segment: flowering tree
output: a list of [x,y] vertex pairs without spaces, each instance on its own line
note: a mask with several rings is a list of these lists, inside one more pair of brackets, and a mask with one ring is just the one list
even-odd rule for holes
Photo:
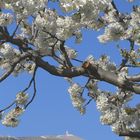
[[[81,114],[85,114],[86,107],[92,99],[96,102],[97,108],[101,113],[100,119],[102,124],[110,125],[113,131],[120,136],[126,136],[126,140],[135,139],[140,139],[140,105],[133,107],[128,106],[128,102],[131,101],[135,94],[140,94],[140,74],[129,75],[129,70],[140,67],[140,50],[138,46],[140,45],[140,6],[134,6],[132,11],[130,14],[126,13],[121,13],[117,8],[113,0],[44,0],[0,0],[0,63],[1,71],[3,72],[0,78],[0,83],[11,75],[18,76],[22,71],[27,71],[32,74],[32,78],[29,82],[28,86],[16,95],[16,97],[12,104],[0,110],[1,116],[2,124],[11,127],[16,127],[19,123],[19,116],[24,112],[34,99],[36,94],[36,82],[35,77],[38,68],[41,68],[53,75],[65,78],[70,84],[68,91],[73,105]],[[122,62],[119,66],[109,60],[109,56],[103,55],[97,60],[91,54],[84,60],[79,60],[77,57],[77,51],[65,44],[66,40],[73,36],[76,38],[76,43],[80,43],[82,40],[81,28],[99,31],[100,29],[104,30],[104,33],[97,37],[101,43],[106,43],[112,41],[125,40],[129,42],[129,49],[118,47],[122,58]],[[116,86],[116,93],[103,91],[98,88],[98,82],[103,81],[112,85]],[[53,2],[58,3],[60,7],[64,14],[65,15],[61,15],[56,10],[49,8],[48,4]],[[80,77],[83,76],[87,78],[87,82],[83,86],[74,82],[74,77]],[[33,85],[34,92],[33,96],[29,98],[26,92]],[[87,95],[91,98],[88,102],[83,96],[83,93],[87,91]],[[54,66],[51,61],[45,60],[49,57],[56,62]],[[8,110],[12,108],[8,114],[4,114],[4,110]],[[14,32],[10,32],[10,27],[15,28]],[[74,61],[80,63],[75,65]],[[129,2],[133,2],[133,0],[129,0]]]

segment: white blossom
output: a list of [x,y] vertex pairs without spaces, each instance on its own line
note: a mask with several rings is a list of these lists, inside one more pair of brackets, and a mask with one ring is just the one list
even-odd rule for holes
[[116,22],[117,23],[112,23],[108,25],[105,29],[105,33],[104,34],[99,36],[98,38],[101,43],[105,43],[109,41],[112,41],[121,39],[123,37],[125,29],[124,28],[120,23]]
[[81,114],[84,114],[85,113],[85,109],[83,105],[84,105],[85,100],[82,96],[81,94],[83,90],[83,89],[84,88],[80,87],[81,86],[76,83],[75,83],[73,84],[72,84],[70,88],[69,87],[68,91],[70,94],[71,99],[72,101],[72,105],[79,110]]
[[124,128],[123,123],[123,121],[119,120],[117,121],[114,123],[113,123],[111,127],[113,132],[117,133],[118,134],[121,132],[123,132],[123,126]]
[[119,116],[118,109],[109,109],[111,110],[103,111],[105,112],[101,115],[100,120],[102,124],[111,125],[114,123],[115,123]]
[[19,123],[19,119],[18,118],[24,111],[24,109],[19,107],[16,107],[16,108],[12,110],[6,115],[2,121],[2,124],[8,127],[17,127]]
[[17,107],[10,111],[5,117],[6,118],[15,118],[21,116],[23,114],[24,110],[23,108],[17,106]]
[[29,97],[27,96],[29,95],[23,92],[19,92],[16,96],[16,100],[17,104],[25,105],[27,102]]
[[7,59],[11,59],[15,58],[15,55],[19,55],[19,53],[20,53],[18,49],[14,49],[10,44],[6,43],[5,43],[1,46],[0,51],[0,56],[6,58]]
[[36,65],[35,63],[25,63],[24,65],[24,69],[28,71],[30,73],[28,74],[33,74],[35,69]]
[[115,64],[111,62],[109,57],[105,55],[102,55],[97,63],[98,63],[99,66],[103,69],[107,71],[115,71],[116,69],[116,65]]
[[110,106],[109,101],[108,103],[108,98],[105,94],[101,94],[103,95],[98,96],[96,101],[97,107],[98,110],[103,111],[107,110]]
[[15,118],[7,118],[2,120],[2,124],[8,127],[17,127],[19,123],[19,120]]
[[10,13],[0,13],[0,26],[7,26],[7,25],[12,23],[13,19],[13,15]]
[[82,92],[83,88],[79,85],[76,83],[73,84],[69,87],[68,92],[71,94],[80,94]]

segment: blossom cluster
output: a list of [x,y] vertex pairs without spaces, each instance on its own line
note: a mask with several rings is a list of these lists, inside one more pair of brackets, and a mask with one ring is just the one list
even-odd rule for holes
[[13,19],[13,15],[10,13],[0,13],[0,26],[6,26],[12,23]]
[[[11,47],[13,46],[7,43],[4,43],[4,44],[0,46],[0,55],[1,59],[0,64],[1,69],[5,70],[9,70],[12,66],[13,67],[14,60],[17,60],[21,55],[20,51],[18,49]],[[27,72],[32,73],[34,72],[35,64],[36,63],[32,63],[34,62],[23,60],[25,61],[22,61],[16,65],[15,69],[14,67],[13,75],[16,75],[14,76],[19,75],[17,74],[23,71],[29,71]]]
[[25,105],[27,103],[28,99],[28,94],[24,93],[25,92],[21,92],[17,94],[16,97],[16,103],[21,105]]
[[18,57],[20,53],[18,49],[14,49],[10,44],[6,43],[2,44],[4,45],[1,45],[0,49],[0,53],[1,61],[0,65],[2,69],[6,69],[6,70],[10,68],[11,68],[11,63],[12,65],[13,61],[16,57],[17,56]]
[[111,62],[110,58],[108,56],[104,55],[103,55],[98,59],[100,60],[97,60],[93,57],[95,56],[89,55],[86,59],[85,61],[90,63],[91,64],[96,65],[101,68],[107,71],[113,71],[111,72],[116,71],[116,67],[115,63]]
[[[140,40],[139,35],[140,34],[139,21],[138,19],[140,18],[140,7],[138,6],[139,7],[135,7],[134,11],[129,15],[128,14],[124,15],[125,14],[121,14],[117,16],[116,15],[116,11],[113,9],[106,13],[105,14],[102,18],[104,22],[107,26],[105,28],[104,34],[101,35],[97,37],[101,43],[106,43],[110,41],[116,41],[121,40],[130,39],[134,41],[136,45],[139,45]],[[120,18],[123,21],[121,22],[120,23]]]
[[83,89],[79,84],[75,83],[73,84],[69,87],[68,91],[70,94],[70,95],[72,102],[73,106],[79,110],[81,114],[84,114],[85,112],[84,104],[85,100],[82,96],[82,93]]
[[105,30],[104,34],[99,36],[98,38],[101,43],[106,43],[108,41],[112,41],[121,39],[121,38],[124,34],[125,29],[124,28],[120,23],[116,22],[117,23],[112,23],[108,25],[105,29]]
[[[134,42],[136,45],[140,45],[140,6],[133,7],[133,11],[129,14],[128,13],[120,14],[112,5],[112,0],[60,0],[59,5],[62,10],[63,14],[60,15],[58,11],[48,7],[49,0],[1,0],[0,3],[1,10],[0,17],[0,27],[3,29],[13,23],[18,27],[15,33],[10,39],[20,39],[26,42],[31,49],[27,52],[19,50],[18,46],[13,46],[9,43],[3,43],[0,47],[0,67],[4,70],[8,70],[12,67],[15,60],[26,53],[35,54],[35,53],[40,57],[49,56],[53,57],[55,54],[55,58],[63,63],[67,57],[74,60],[77,56],[77,51],[74,49],[64,44],[63,46],[65,49],[67,56],[62,52],[61,47],[62,43],[74,36],[76,44],[82,42],[82,29],[98,30],[100,29],[105,30],[103,34],[98,36],[99,41],[102,43],[106,43],[110,41],[127,40]],[[71,79],[67,79],[71,84],[68,90],[73,105],[81,114],[85,114],[85,99],[82,95],[85,87],[96,102],[97,108],[101,113],[100,119],[103,124],[110,125],[113,131],[117,133],[124,131],[140,131],[140,107],[130,108],[127,104],[131,99],[133,93],[131,92],[120,89],[114,94],[107,92],[98,90],[98,81],[92,78],[84,88],[76,83],[73,83]],[[0,112],[0,118],[2,120],[2,124],[6,126],[16,127],[19,123],[19,116],[23,113],[28,100],[28,94],[21,92],[16,95],[16,107],[12,110],[2,119],[2,114]],[[117,71],[117,66],[112,62],[108,56],[103,55],[97,60],[91,55],[85,60],[91,64],[93,64],[106,71],[114,72],[118,77],[118,81],[124,82],[127,78],[128,72],[128,68],[124,67]],[[36,64],[28,59],[20,61],[15,67],[13,73],[16,77],[21,71],[27,71],[30,73],[34,72]],[[127,53],[128,62],[136,64],[137,60],[140,58],[139,51],[134,51],[131,45],[131,50],[129,53],[123,50],[122,55],[125,59],[125,54]],[[7,41],[7,36],[2,36],[1,30],[0,33],[2,40]],[[11,10],[11,13],[5,13],[5,9]],[[135,0],[128,0],[129,2],[133,2]]]
[[88,10],[94,9],[94,11],[90,12],[92,15],[93,16],[96,14],[94,13],[98,13],[101,11],[99,10],[104,10],[109,4],[111,1],[112,0],[100,0],[98,1],[94,0],[90,1],[92,0],[71,0],[69,1],[65,0],[61,0],[60,3],[60,4],[62,8],[65,12],[69,12],[73,10],[78,10],[82,11],[85,17],[86,17],[89,12]]
[[[101,112],[100,120],[102,124],[109,125],[111,126],[112,130],[113,131],[118,134],[121,132],[132,131],[139,131],[140,127],[140,118],[139,120],[140,112],[140,108],[138,105],[136,108],[132,108],[128,106],[128,102],[132,99],[133,93],[129,91],[124,91],[121,89],[117,89],[116,93],[114,94],[110,92],[108,92],[102,91],[98,89],[98,80],[93,80],[91,79],[86,86],[87,90],[88,89],[90,96],[92,93],[92,97],[96,102],[97,109]],[[69,94],[70,92],[70,98],[71,96],[73,106],[76,108],[83,114],[85,110],[84,104],[85,99],[82,96],[83,89],[79,84],[75,83],[73,83],[72,79],[67,79],[70,83],[71,85],[68,90]]]
[[19,123],[20,122],[18,118],[24,111],[24,109],[20,107],[17,106],[16,108],[12,110],[6,115],[2,121],[2,124],[8,127],[16,127]]
[[[0,116],[1,115],[2,124],[8,127],[14,127],[18,126],[19,122],[20,122],[19,118],[23,113],[25,110],[25,106],[28,100],[28,94],[24,93],[25,92],[21,92],[17,94],[16,97],[16,101],[15,99],[16,105],[17,106],[5,115],[1,112]],[[3,117],[4,115],[4,119]]]
[[96,102],[97,106],[97,109],[101,112],[101,116],[100,119],[102,123],[102,124],[111,125],[112,129],[112,131],[116,132],[118,135],[120,132],[133,131],[139,131],[140,127],[140,121],[139,117],[140,113],[139,107],[135,108],[131,108],[128,106],[127,105],[128,102],[131,98],[133,94],[131,92],[127,91],[124,92],[120,90],[119,89],[115,95],[114,95],[108,92],[104,92],[98,91]]

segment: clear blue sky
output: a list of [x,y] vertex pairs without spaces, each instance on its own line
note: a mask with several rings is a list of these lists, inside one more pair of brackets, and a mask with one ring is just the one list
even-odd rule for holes
[[[0,124],[0,135],[23,136],[30,136],[51,135],[55,135],[64,134],[66,130],[75,135],[79,136],[85,140],[100,140],[104,139],[109,140],[123,140],[112,132],[110,127],[101,125],[99,119],[100,114],[96,109],[95,103],[91,102],[87,108],[87,113],[83,116],[80,115],[79,112],[74,109],[71,103],[67,89],[70,85],[62,78],[53,76],[42,70],[38,70],[37,77],[37,95],[34,101],[30,106],[25,112],[23,116],[21,117],[21,121],[20,125],[16,128],[8,128]],[[67,41],[68,44],[79,51],[79,58],[83,60],[90,54],[93,54],[97,59],[102,54],[110,55],[111,59],[118,64],[120,62],[119,57],[116,57],[119,53],[115,47],[119,42],[111,43],[104,45],[100,44],[96,38],[100,33],[92,32],[94,31],[84,30],[83,33],[83,40],[81,45],[74,45],[74,38]],[[17,92],[23,89],[27,85],[29,80],[31,77],[26,72],[16,78],[11,76],[11,77],[0,84],[0,109],[10,103],[14,99]],[[132,5],[124,1],[126,0],[116,0],[118,8],[122,11],[129,11]],[[101,84],[101,89],[111,90],[115,90],[107,84]],[[81,78],[75,80],[79,82],[83,83],[85,79]],[[135,4],[140,4],[139,0],[136,0]],[[127,43],[120,42],[120,44],[127,45]],[[33,94],[31,90],[29,90],[29,94]]]

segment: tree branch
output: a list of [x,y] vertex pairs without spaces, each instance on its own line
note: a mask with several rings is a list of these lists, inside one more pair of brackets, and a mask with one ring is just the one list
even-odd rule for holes
[[13,101],[10,105],[5,108],[1,110],[0,109],[0,113],[8,109],[13,106],[16,102],[17,101]]
[[[31,80],[29,84],[30,86],[33,81],[34,92],[32,97],[30,101],[26,104],[25,109],[32,103],[36,95],[36,90],[37,92],[36,87],[36,80],[35,79],[37,68],[36,66],[35,68],[32,79]],[[32,81],[32,82],[31,83],[31,81]]]
[[13,38],[15,35],[16,31],[17,31],[20,24],[22,20],[22,18],[18,23],[14,31],[11,36]]
[[86,74],[85,73],[85,69],[81,67],[77,67],[69,69],[62,69],[58,67],[56,67],[52,65],[51,65],[47,62],[46,62],[39,57],[35,57],[37,58],[34,60],[38,67],[40,67],[47,71],[51,74],[56,76],[67,77],[71,78],[74,77],[82,75]]
[[85,69],[81,66],[82,67],[74,67],[70,69],[62,69],[49,64],[50,63],[46,62],[39,57],[36,57],[35,61],[37,65],[38,66],[47,71],[51,74],[57,76],[66,77],[73,78],[71,77],[84,76],[89,77],[95,79],[97,79],[101,81],[104,81],[111,84],[123,89],[131,91],[137,94],[140,94],[140,84],[133,83],[131,80],[127,79],[125,80],[127,81],[120,81],[117,74],[113,72],[103,70],[103,69],[94,64],[88,66],[87,69]]
[[135,82],[140,82],[140,74],[136,74],[138,75],[129,76],[125,77],[130,81]]
[[140,138],[140,132],[121,132],[120,131],[119,136],[126,136],[136,138]]
[[114,2],[113,0],[111,3],[113,7],[116,11],[117,16],[119,16],[119,12],[117,8],[115,3]]
[[66,66],[71,68],[73,66],[68,56],[65,48],[64,45],[65,42],[63,42],[65,41],[61,42],[60,47],[61,54],[64,56],[65,60]]

